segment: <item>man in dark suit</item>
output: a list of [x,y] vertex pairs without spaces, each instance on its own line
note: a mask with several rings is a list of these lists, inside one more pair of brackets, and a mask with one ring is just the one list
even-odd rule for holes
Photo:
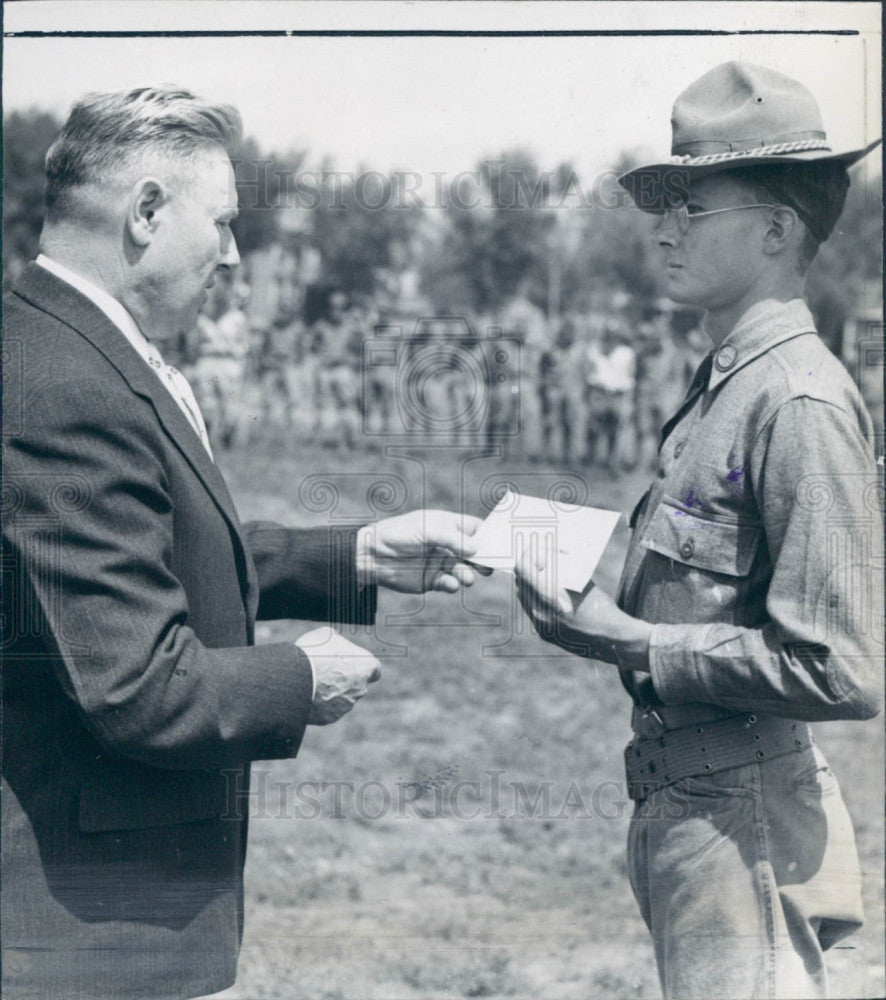
[[380,670],[374,656],[331,631],[322,643],[254,645],[254,621],[282,617],[356,623],[372,622],[378,584],[400,591],[455,590],[473,580],[464,562],[477,521],[438,511],[418,511],[359,529],[298,531],[266,523],[241,525],[222,476],[214,463],[198,407],[184,378],[164,363],[155,344],[191,328],[217,272],[240,261],[230,227],[237,199],[227,150],[237,138],[240,118],[232,108],[209,106],[186,91],[148,87],[127,93],[92,94],[77,103],[47,158],[46,216],[39,260],[29,265],[4,307],[6,343],[4,502],[3,940],[6,996],[22,998],[172,998],[218,991],[233,982],[242,928],[246,819],[231,808],[231,792],[245,802],[250,760],[295,757],[307,723],[333,723],[361,698]]

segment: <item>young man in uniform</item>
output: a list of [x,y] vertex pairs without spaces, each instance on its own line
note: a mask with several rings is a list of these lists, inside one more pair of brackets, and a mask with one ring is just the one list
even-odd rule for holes
[[633,702],[633,739],[626,751],[628,789],[636,804],[627,847],[631,884],[652,937],[664,994],[672,998],[823,997],[827,992],[823,952],[862,924],[859,866],[852,827],[838,786],[810,732],[809,721],[871,718],[881,709],[882,523],[870,417],[847,371],[820,341],[803,297],[804,271],[840,216],[849,182],[847,168],[873,148],[837,154],[829,147],[815,100],[805,87],[784,75],[751,64],[727,63],[709,71],[679,96],[674,106],[672,159],[625,173],[620,181],[641,210],[656,213],[668,296],[680,305],[705,309],[705,329],[713,344],[678,411],[662,428],[658,475],[630,518],[633,530],[617,603],[592,585],[579,600],[556,588],[555,568],[527,555],[518,577],[519,596],[546,640],[616,665]]

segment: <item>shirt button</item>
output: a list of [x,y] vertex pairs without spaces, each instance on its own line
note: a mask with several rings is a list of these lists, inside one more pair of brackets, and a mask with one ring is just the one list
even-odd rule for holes
[[720,371],[726,371],[734,365],[737,358],[737,350],[733,344],[725,344],[717,353],[715,359],[715,364]]
[[680,547],[680,553],[683,558],[689,559],[693,555],[694,549],[694,542],[692,539],[688,539],[682,543]]
[[683,450],[685,442],[681,441],[675,446],[674,451],[674,458],[679,457]]

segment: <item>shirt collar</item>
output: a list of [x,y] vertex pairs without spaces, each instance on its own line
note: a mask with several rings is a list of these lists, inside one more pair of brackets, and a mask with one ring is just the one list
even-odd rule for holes
[[131,315],[121,303],[102,288],[63,265],[41,253],[36,259],[36,263],[63,281],[72,286],[96,305],[123,334],[140,356],[150,363],[149,354],[149,343]]
[[746,364],[777,345],[800,334],[815,332],[815,323],[806,303],[799,298],[783,302],[768,298],[756,303],[745,312],[721,345],[713,353],[713,365],[708,385],[711,390],[727,379]]

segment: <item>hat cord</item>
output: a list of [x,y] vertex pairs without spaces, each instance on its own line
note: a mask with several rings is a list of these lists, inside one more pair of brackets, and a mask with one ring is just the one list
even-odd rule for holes
[[702,156],[682,155],[672,156],[669,162],[673,164],[691,164],[695,166],[711,164],[744,157],[778,155],[787,153],[812,150],[819,150],[830,151],[830,147],[825,140],[804,140],[763,146],[746,150],[707,154]]

